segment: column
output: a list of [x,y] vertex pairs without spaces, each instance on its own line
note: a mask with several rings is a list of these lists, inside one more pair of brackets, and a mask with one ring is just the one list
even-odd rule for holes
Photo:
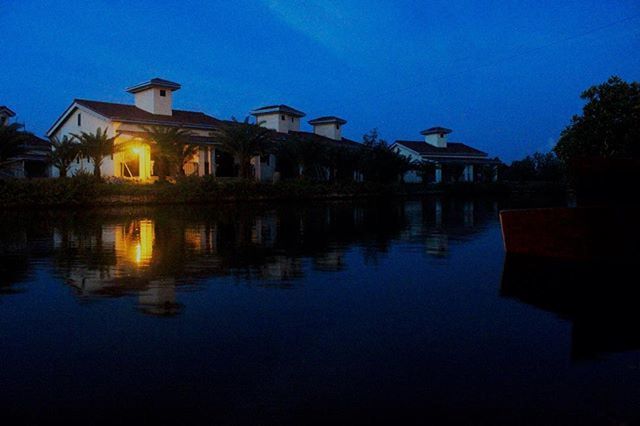
[[204,176],[205,174],[205,164],[207,152],[208,148],[205,146],[200,146],[198,152],[198,175],[200,176]]
[[260,156],[256,156],[253,160],[254,160],[254,165],[255,177],[256,181],[260,182],[261,180],[261,160]]
[[442,181],[442,167],[440,164],[436,164],[435,167],[435,180],[434,178],[435,183],[441,183]]
[[474,178],[473,167],[473,165],[465,165],[463,171],[463,181],[466,182],[473,182]]
[[216,150],[215,146],[210,148],[209,153],[210,157],[209,159],[210,167],[210,171],[211,175],[215,177],[217,173],[216,156]]
[[151,173],[150,146],[146,144],[142,144],[139,149],[139,180],[144,181],[150,179]]

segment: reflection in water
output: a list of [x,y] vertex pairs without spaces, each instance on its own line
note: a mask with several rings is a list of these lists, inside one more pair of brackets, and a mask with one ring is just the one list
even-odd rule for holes
[[577,360],[598,358],[605,353],[619,352],[640,349],[640,330],[637,325],[640,321],[640,312],[637,307],[637,290],[633,278],[635,274],[631,265],[621,264],[579,263],[556,261],[517,256],[509,256],[505,261],[501,291],[504,297],[514,298],[543,310],[552,312],[572,322],[572,359]]
[[[601,419],[635,424],[639,394],[637,352],[616,352],[639,347],[634,298],[621,268],[584,270],[506,261],[501,294],[524,303],[497,297],[504,257],[494,201],[430,197],[425,199],[292,204],[106,209],[92,211],[6,214],[0,224],[0,340],[4,349],[0,355],[0,405],[5,419],[18,414],[30,425],[57,418],[86,418],[85,424],[143,418],[141,423],[270,424],[344,423],[346,418],[356,423],[493,424],[589,424]],[[567,362],[569,341],[574,359],[599,358],[597,362]],[[525,304],[551,311],[569,320],[562,320]]]
[[[186,208],[109,209],[105,211],[68,214],[50,214],[46,220],[34,219],[44,224],[38,243],[48,239],[56,275],[62,278],[82,299],[137,295],[139,311],[149,315],[171,316],[182,312],[176,288],[198,285],[205,279],[216,276],[232,275],[246,283],[269,287],[289,288],[305,276],[306,258],[314,270],[330,273],[349,269],[347,254],[349,250],[361,250],[368,262],[377,262],[395,240],[423,246],[429,256],[446,257],[450,249],[450,239],[463,239],[482,229],[483,224],[497,215],[497,206],[492,202],[454,199],[426,198],[402,203],[326,203],[308,206],[286,205],[232,209],[208,208],[191,211]],[[4,253],[26,254],[35,243],[25,235],[27,227],[25,222],[23,227],[6,227],[21,235],[2,239]],[[2,287],[8,292],[21,277],[17,275]],[[14,262],[9,269],[19,275],[19,263]]]

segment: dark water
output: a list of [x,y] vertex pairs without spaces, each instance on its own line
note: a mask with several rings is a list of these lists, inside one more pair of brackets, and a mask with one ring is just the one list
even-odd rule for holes
[[497,213],[504,204],[497,201],[429,198],[420,200],[293,205],[115,209],[105,211],[3,212],[0,232],[0,416],[9,424],[51,421],[174,424],[362,424],[633,424],[640,419],[640,324],[636,296],[628,291],[637,278],[591,265],[543,265],[504,257]]

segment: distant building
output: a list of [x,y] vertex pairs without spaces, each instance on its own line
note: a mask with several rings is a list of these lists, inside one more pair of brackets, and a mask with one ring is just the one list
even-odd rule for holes
[[[49,177],[50,172],[49,161],[50,163],[51,143],[30,133],[26,133],[27,139],[24,145],[24,152],[16,157],[10,159],[10,163],[0,170],[0,176],[6,177],[21,178]],[[6,106],[0,106],[0,126],[4,126],[9,125],[11,119],[15,116],[15,112]]]
[[424,141],[410,141],[398,140],[390,147],[396,152],[415,162],[433,166],[427,176],[423,176],[416,170],[407,172],[404,178],[406,182],[422,182],[425,178],[429,182],[438,183],[442,182],[461,181],[472,182],[478,180],[497,180],[497,166],[501,161],[488,158],[488,154],[465,144],[457,142],[448,142],[448,136],[453,130],[441,127],[433,127],[421,132],[424,137]]

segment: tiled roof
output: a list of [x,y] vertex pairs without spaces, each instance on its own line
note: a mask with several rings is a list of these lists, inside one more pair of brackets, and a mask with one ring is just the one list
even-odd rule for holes
[[147,89],[151,87],[155,87],[166,88],[175,91],[181,88],[180,84],[163,79],[159,78],[154,78],[150,80],[130,87],[126,89],[127,92],[132,93],[136,93]]
[[314,133],[301,131],[293,131],[286,135],[289,138],[295,138],[315,143],[320,143],[331,144],[335,145],[356,147],[360,148],[364,146],[360,143],[356,142],[346,138],[342,138],[341,140],[335,140],[324,136],[318,135]]
[[469,156],[486,157],[487,153],[471,147],[462,143],[448,142],[446,148],[436,147],[426,142],[418,141],[396,141],[397,144],[402,145],[424,156]]
[[303,117],[307,115],[305,113],[294,108],[290,107],[286,105],[281,104],[279,105],[273,105],[261,107],[256,109],[251,112],[252,115],[261,115],[275,113],[283,113],[299,117]]
[[452,131],[453,130],[442,127],[434,127],[427,129],[420,132],[420,134],[424,135],[437,134],[448,134],[452,132]]
[[309,121],[308,123],[312,125],[323,124],[332,124],[334,123],[342,125],[347,123],[347,121],[341,118],[334,116],[323,116]]
[[115,121],[120,121],[138,123],[142,124],[193,127],[198,128],[212,128],[220,124],[220,120],[200,112],[187,111],[181,110],[173,110],[173,115],[169,116],[150,113],[132,105],[76,99],[75,102],[80,105],[92,110],[103,116]]

